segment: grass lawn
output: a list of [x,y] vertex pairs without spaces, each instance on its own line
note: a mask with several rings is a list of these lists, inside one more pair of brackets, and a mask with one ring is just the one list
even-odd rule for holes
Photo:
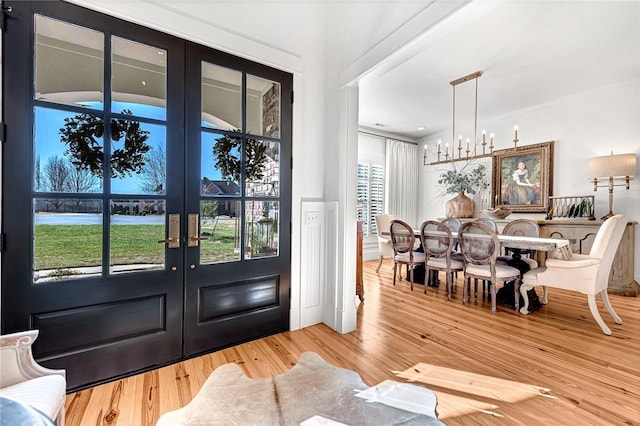
[[[102,225],[36,225],[34,235],[34,271],[64,269],[102,265]],[[110,243],[110,264],[115,265],[140,264],[164,264],[165,245],[157,242],[165,238],[165,225],[112,225]],[[238,259],[240,254],[234,253],[234,248],[240,246],[236,241],[235,225],[233,221],[223,221],[210,225],[202,226],[202,232],[208,234],[208,240],[201,241],[201,263],[210,263]]]

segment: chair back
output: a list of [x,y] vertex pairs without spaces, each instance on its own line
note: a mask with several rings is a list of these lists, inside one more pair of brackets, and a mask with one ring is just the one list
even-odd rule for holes
[[619,214],[609,218],[602,224],[597,233],[588,257],[601,259],[596,279],[596,291],[600,291],[607,288],[610,271],[612,266],[613,260],[627,224],[627,220],[623,215]]
[[[505,235],[515,236],[536,237],[540,237],[540,228],[538,224],[534,221],[529,219],[518,219],[510,222],[504,227],[502,234]],[[535,252],[535,250],[521,250],[521,254],[528,254],[533,255]]]
[[459,229],[462,223],[460,219],[451,217],[452,218],[446,218],[441,221],[441,223],[445,225],[451,232],[457,232]]
[[447,257],[451,252],[453,247],[454,241],[451,231],[449,229],[444,223],[436,221],[425,221],[421,226],[421,239],[423,250],[428,257],[434,257],[438,258]]
[[382,232],[390,233],[390,223],[394,218],[394,216],[390,214],[380,214],[375,216],[376,228],[378,237],[383,237],[381,238],[390,239],[389,235],[382,235]]
[[415,244],[415,235],[411,226],[407,222],[395,219],[390,222],[390,227],[391,239],[395,255],[399,254],[412,252]]
[[472,221],[462,224],[458,232],[458,242],[463,256],[464,262],[478,265],[487,264],[495,264],[500,248],[500,243],[496,232],[488,226],[478,221]]
[[489,218],[478,218],[473,221],[475,222],[483,224],[487,226],[492,230],[497,233],[498,231],[498,227],[496,223],[496,222]]

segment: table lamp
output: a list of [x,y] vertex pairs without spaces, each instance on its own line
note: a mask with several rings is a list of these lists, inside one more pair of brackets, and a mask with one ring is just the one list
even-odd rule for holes
[[[589,173],[594,185],[594,191],[597,191],[598,184],[602,183],[601,187],[607,186],[609,191],[609,213],[600,219],[605,220],[614,215],[612,210],[613,196],[613,186],[626,186],[627,191],[629,189],[630,181],[635,175],[636,169],[636,154],[622,154],[614,155],[612,151],[611,155],[592,158],[589,161]],[[613,182],[616,181],[625,181],[617,184]],[[603,184],[607,181],[607,185]]]

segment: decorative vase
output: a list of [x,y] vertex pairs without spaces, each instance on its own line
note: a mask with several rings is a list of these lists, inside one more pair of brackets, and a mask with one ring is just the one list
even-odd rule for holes
[[464,191],[461,191],[457,196],[451,199],[446,202],[446,217],[465,218],[472,218],[474,214],[475,208],[475,203],[472,199],[465,195]]

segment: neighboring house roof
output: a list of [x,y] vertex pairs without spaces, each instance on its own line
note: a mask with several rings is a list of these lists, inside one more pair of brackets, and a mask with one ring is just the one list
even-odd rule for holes
[[201,188],[203,189],[202,193],[209,195],[237,195],[241,193],[240,188],[237,183],[232,181],[220,180],[211,180],[205,177],[201,180]]

